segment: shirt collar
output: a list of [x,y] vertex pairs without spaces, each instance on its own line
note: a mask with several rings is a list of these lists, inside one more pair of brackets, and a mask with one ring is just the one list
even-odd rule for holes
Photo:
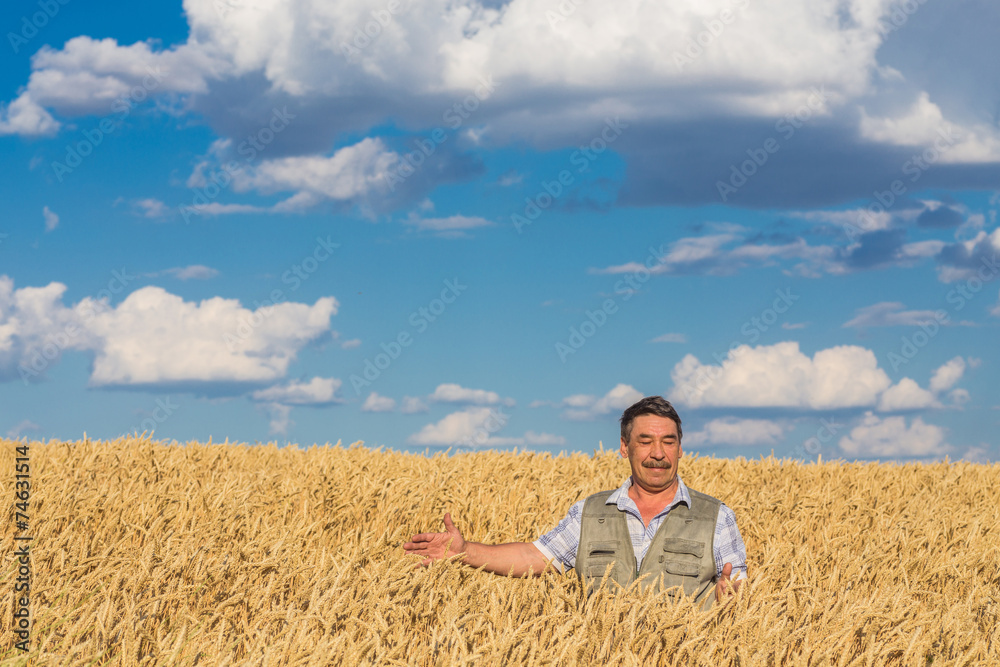
[[[633,500],[629,497],[628,492],[633,482],[631,474],[619,488],[610,494],[606,501],[606,504],[616,504],[620,511],[624,511],[630,506],[637,509]],[[681,503],[685,503],[690,509],[691,505],[691,501],[688,489],[680,477],[678,475],[678,487],[673,500],[661,513],[666,511]]]

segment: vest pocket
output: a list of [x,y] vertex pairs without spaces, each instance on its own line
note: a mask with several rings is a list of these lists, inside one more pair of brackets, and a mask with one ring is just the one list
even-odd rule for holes
[[590,545],[588,555],[592,557],[598,557],[614,555],[617,551],[619,547],[619,542],[615,541],[611,541],[609,542],[592,542]]
[[700,567],[698,563],[691,563],[679,561],[666,560],[663,565],[664,569],[670,574],[682,576],[698,576],[700,572]]
[[667,552],[682,554],[688,554],[699,558],[703,557],[705,549],[705,542],[689,540],[680,538],[665,538],[663,545],[663,550]]

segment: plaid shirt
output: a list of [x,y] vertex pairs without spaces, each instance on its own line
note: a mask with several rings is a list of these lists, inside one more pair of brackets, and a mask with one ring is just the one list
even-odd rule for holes
[[[666,508],[653,517],[648,526],[644,525],[639,511],[634,501],[627,494],[633,482],[630,475],[622,485],[609,496],[606,504],[615,504],[625,514],[638,570],[657,531],[673,508],[682,502],[691,507],[690,493],[682,480],[678,477],[678,487],[673,500]],[[580,538],[582,514],[585,499],[573,504],[566,517],[554,528],[533,543],[546,558],[553,561],[561,572],[574,567]],[[747,572],[745,545],[736,524],[735,516],[730,508],[722,504],[719,511],[714,536],[714,558],[717,572],[720,577],[725,563],[731,563],[733,567],[731,577],[734,581],[745,577]]]

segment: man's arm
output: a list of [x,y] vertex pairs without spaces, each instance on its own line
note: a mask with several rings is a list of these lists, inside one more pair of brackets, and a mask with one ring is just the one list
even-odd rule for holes
[[491,545],[466,541],[451,519],[450,512],[444,515],[445,532],[437,533],[423,533],[415,535],[403,547],[405,552],[423,557],[422,565],[427,565],[436,560],[462,554],[461,561],[470,566],[483,569],[497,574],[520,577],[526,574],[539,575],[551,566],[545,557],[534,544],[522,542]]
[[736,523],[735,516],[730,508],[723,504],[718,515],[714,541],[714,555],[717,571],[715,595],[717,601],[728,600],[739,588],[745,579],[747,571],[746,558],[746,548]]

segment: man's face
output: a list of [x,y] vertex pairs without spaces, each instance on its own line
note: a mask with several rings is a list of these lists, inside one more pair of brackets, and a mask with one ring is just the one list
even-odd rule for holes
[[633,480],[637,484],[645,491],[653,493],[666,490],[676,482],[678,463],[682,455],[682,449],[678,437],[676,423],[671,419],[654,415],[641,415],[633,420],[630,441],[621,440],[621,456],[629,458]]

